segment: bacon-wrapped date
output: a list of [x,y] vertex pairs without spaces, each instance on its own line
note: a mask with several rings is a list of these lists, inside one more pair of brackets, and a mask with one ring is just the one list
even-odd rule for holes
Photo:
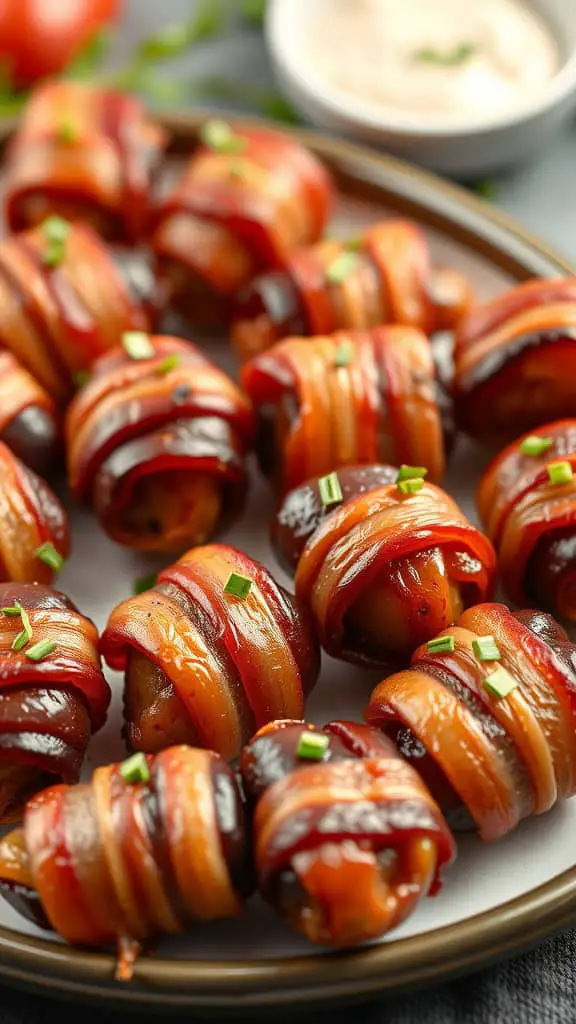
[[306,610],[277,583],[265,567],[234,548],[222,545],[210,545],[192,550],[160,573],[155,588],[121,603],[112,613],[101,640],[102,655],[113,669],[125,671],[125,715],[129,747],[153,753],[174,743],[188,743],[212,749],[229,759],[237,755],[256,728],[277,717],[302,717],[305,700],[319,674],[319,651]]
[[110,352],[94,364],[90,381],[77,395],[67,411],[66,430],[70,489],[77,499],[91,501],[106,532],[119,543],[129,547],[158,552],[180,552],[190,545],[201,544],[212,537],[223,521],[232,521],[242,510],[247,484],[244,458],[252,442],[254,429],[251,407],[236,385],[193,345],[171,337],[143,336],[134,340],[145,344],[143,359],[137,349],[131,356],[130,335],[125,347]]
[[490,465],[480,481],[477,498],[480,515],[498,553],[500,574],[504,588],[512,600],[519,605],[531,603],[572,620],[576,620],[576,454],[576,420],[572,419],[545,425],[508,446]]
[[149,330],[159,299],[151,272],[144,258],[123,254],[116,257],[87,226],[74,225],[53,216],[40,227],[0,241],[0,348],[8,349],[58,404],[64,404],[76,388],[78,376],[89,370],[95,358],[116,344],[123,331]]
[[69,534],[67,516],[59,501],[48,485],[13,454],[7,446],[0,442],[0,581],[11,581],[49,583],[53,580],[53,564],[49,555],[45,561],[40,554],[48,547],[54,559],[59,562],[67,556],[69,549]]
[[475,438],[497,446],[511,441],[521,433],[550,421],[572,415],[576,407],[576,277],[561,279],[531,281],[474,310],[464,319],[456,336],[454,389],[456,418],[460,428]]
[[289,335],[329,335],[338,330],[368,329],[383,324],[399,324],[417,327],[429,335],[437,331],[454,329],[472,304],[472,291],[462,274],[448,269],[432,270],[428,243],[422,229],[414,223],[399,220],[375,224],[353,240],[324,240],[309,248],[299,248],[288,256],[284,269],[255,278],[240,294],[235,302],[232,337],[240,359],[245,360],[268,348],[277,341]]
[[328,173],[314,155],[287,134],[256,127],[232,127],[224,122],[212,121],[205,124],[201,133],[202,142],[169,195],[159,203],[155,213],[151,245],[157,256],[162,279],[167,282],[174,304],[197,322],[220,322],[230,314],[230,300],[256,273],[283,266],[288,251],[296,246],[312,243],[321,236],[332,208],[332,185]]
[[233,772],[212,752],[176,746],[132,766],[130,761],[96,769],[90,782],[73,786],[53,786],[28,802],[23,826],[0,840],[0,892],[16,909],[75,944],[100,947],[118,943],[117,979],[128,981],[141,945],[157,935],[182,932],[190,923],[237,915],[250,888],[247,835],[241,798]]
[[254,853],[258,883],[263,895],[290,925],[315,943],[345,947],[379,936],[398,926],[411,913],[422,898],[439,890],[439,871],[455,857],[454,842],[438,808],[416,771],[400,756],[393,744],[375,730],[350,722],[331,722],[320,730],[303,722],[279,721],[264,727],[241,753],[241,771],[247,797],[256,804],[254,818]]
[[[272,541],[282,565],[296,572],[296,595],[311,609],[322,647],[331,655],[354,663],[391,669],[403,664],[417,646],[456,621],[463,609],[492,595],[497,557],[489,540],[468,521],[453,500],[438,487],[418,480],[418,489],[405,494],[396,480],[400,472],[389,465],[344,468],[330,478],[312,479],[283,498],[272,527]],[[326,502],[325,485],[328,481],[337,493]]]
[[482,839],[492,841],[506,834],[528,815],[541,813],[576,792],[576,649],[563,629],[548,614],[535,611],[512,612],[501,604],[483,604],[465,611],[458,624],[415,652],[410,669],[388,678],[375,689],[365,716],[370,724],[381,727],[422,775],[453,827],[476,829]]
[[107,240],[133,243],[146,235],[151,203],[151,194],[167,140],[166,132],[148,117],[142,104],[133,96],[105,88],[69,80],[47,81],[34,91],[23,113],[9,148],[5,165],[5,218],[11,230],[18,231],[37,226],[51,213],[88,224]]
[[260,453],[263,469],[278,480],[282,492],[297,486],[308,478],[326,474],[343,466],[383,462],[426,466],[431,480],[441,480],[445,470],[445,450],[440,388],[429,342],[423,333],[412,327],[390,326],[366,331],[338,332],[328,337],[286,339],[243,366],[242,385],[260,413],[263,425]]
[[110,697],[109,689],[102,673],[98,651],[98,634],[92,622],[83,616],[66,596],[42,584],[0,583],[0,818],[4,821],[17,817],[23,801],[33,792],[57,780],[76,782],[92,732],[103,726]]
[[60,427],[59,418],[54,401],[9,351],[0,351],[0,441],[7,445],[16,456],[32,469],[46,476],[52,469],[60,449]]

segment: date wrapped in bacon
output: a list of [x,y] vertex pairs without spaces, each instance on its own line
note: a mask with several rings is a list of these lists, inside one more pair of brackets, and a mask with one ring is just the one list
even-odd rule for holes
[[480,515],[498,553],[500,575],[507,594],[516,604],[532,603],[576,622],[576,459],[576,419],[544,425],[510,445],[489,465],[480,482],[477,498]]
[[201,130],[201,142],[170,194],[159,203],[155,213],[151,244],[156,254],[162,279],[167,283],[174,305],[196,322],[213,323],[228,318],[232,297],[257,273],[283,266],[289,250],[296,246],[309,244],[320,238],[331,212],[333,192],[329,175],[315,156],[289,135],[258,127],[234,127],[222,121],[208,121]]
[[93,367],[91,379],[72,402],[65,418],[70,489],[77,499],[92,503],[105,531],[121,545],[148,551],[177,552],[210,539],[223,523],[231,522],[242,510],[247,484],[245,457],[253,439],[253,418],[249,402],[226,375],[206,359],[197,347],[176,338],[125,334],[123,347],[106,354]]
[[8,349],[60,406],[70,398],[78,382],[98,356],[118,343],[120,335],[125,331],[150,329],[160,299],[150,269],[145,259],[128,254],[114,255],[87,226],[74,226],[57,217],[51,217],[40,227],[0,241],[0,349]]
[[146,235],[151,203],[151,193],[167,141],[166,132],[148,117],[143,106],[134,96],[71,80],[47,81],[36,88],[23,113],[9,148],[5,164],[5,218],[12,232],[39,225],[50,213],[88,224],[107,240],[133,243]]
[[576,793],[576,649],[563,629],[548,614],[535,611],[512,612],[501,604],[483,604],[465,611],[456,625],[416,651],[410,669],[387,678],[375,688],[365,717],[395,740],[402,754],[414,764],[454,828],[477,830],[481,838],[489,842],[504,836],[528,815],[541,813]]
[[56,781],[73,782],[77,780],[91,734],[103,725],[110,697],[109,689],[102,673],[98,651],[98,634],[92,622],[83,616],[66,596],[42,584],[0,583],[0,820],[4,822],[18,817],[23,803],[30,794]]
[[116,606],[101,639],[101,652],[111,668],[125,672],[125,717],[129,747],[153,753],[175,743],[189,743],[212,749],[227,759],[235,757],[256,728],[278,717],[302,717],[305,699],[317,680],[320,665],[319,650],[307,613],[292,596],[279,585],[264,566],[230,546],[210,545],[191,551],[159,574],[157,586]]
[[455,857],[454,843],[440,811],[415,770],[399,754],[393,744],[375,730],[350,722],[331,722],[320,730],[303,722],[279,721],[262,728],[241,754],[241,769],[245,792],[255,805],[254,824],[254,853],[258,884],[263,895],[290,925],[313,942],[344,948],[379,936],[398,926],[425,896],[439,890],[439,871]]
[[455,407],[459,427],[475,438],[496,446],[502,446],[524,432],[553,420],[573,415],[576,401],[576,277],[552,280],[535,280],[519,286],[493,301],[472,311],[462,323],[456,336],[455,355]]
[[329,335],[338,330],[368,329],[383,324],[398,324],[417,327],[429,336],[438,330],[453,330],[472,304],[472,291],[466,279],[455,271],[444,269],[432,270],[427,239],[418,224],[400,220],[375,224],[353,240],[324,240],[309,248],[300,248],[289,255],[284,269],[255,278],[240,294],[235,302],[232,336],[239,358],[245,360],[263,351],[282,338],[292,335]]
[[9,351],[0,351],[0,440],[29,467],[45,476],[49,474],[54,465],[60,449],[60,424],[55,402]]
[[67,516],[61,504],[46,482],[19,460],[6,445],[0,442],[0,581],[36,582],[49,584],[69,552],[69,534]]
[[358,664],[392,669],[406,663],[414,648],[457,620],[463,609],[492,595],[497,557],[489,540],[467,520],[456,504],[445,492],[414,474],[425,472],[419,467],[349,467],[322,479],[312,479],[285,496],[272,527],[273,545],[282,564],[296,573],[296,595],[311,609],[321,645],[332,656]]
[[117,980],[129,980],[141,946],[156,935],[178,933],[192,923],[238,915],[250,885],[247,836],[242,802],[234,774],[215,753],[177,746],[147,759],[143,754],[122,763],[96,769],[90,782],[74,786],[56,785],[32,799],[27,805],[23,826],[0,840],[0,892],[17,910],[74,944],[102,947],[118,943]]
[[338,332],[328,337],[286,339],[243,366],[242,385],[260,413],[263,426],[260,454],[263,469],[277,479],[282,492],[297,486],[309,477],[326,474],[343,466],[384,462],[427,466],[431,480],[441,480],[445,470],[445,449],[441,406],[442,396],[429,341],[423,333],[412,327],[391,326],[365,331]]

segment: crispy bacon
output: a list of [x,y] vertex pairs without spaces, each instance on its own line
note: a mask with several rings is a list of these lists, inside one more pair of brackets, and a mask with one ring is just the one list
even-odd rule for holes
[[553,280],[535,280],[519,286],[493,301],[472,311],[462,323],[456,336],[455,355],[455,406],[458,425],[473,437],[500,447],[522,433],[552,420],[572,415],[576,407],[576,277]]
[[157,206],[151,243],[158,259],[161,276],[168,283],[174,303],[197,322],[221,321],[229,314],[231,299],[256,273],[283,265],[288,251],[293,247],[314,242],[320,237],[331,212],[332,185],[326,170],[312,154],[288,135],[261,128],[235,127],[233,133],[233,151],[201,145],[191,158],[171,193]]
[[67,516],[59,501],[46,483],[16,457],[4,444],[0,441],[0,580],[9,581],[50,583],[53,578],[53,569],[38,557],[37,551],[43,545],[49,542],[64,559],[69,553],[69,534]]
[[[440,634],[454,638],[454,651],[435,652],[424,645],[414,653],[411,669],[389,677],[374,690],[366,715],[367,721],[391,736],[428,784],[450,822],[477,829],[482,839],[489,841],[502,837],[531,813],[542,813],[576,792],[576,649],[560,626],[547,614],[530,611],[513,613],[501,604],[483,604],[465,611],[456,625]],[[498,696],[485,683],[497,668],[503,668],[517,685],[507,695]],[[501,657],[496,661],[482,660],[474,646],[474,640],[493,637]]]
[[232,336],[238,355],[243,361],[260,353],[282,338],[292,335],[328,335],[338,330],[366,330],[385,323],[417,327],[429,335],[437,331],[454,329],[472,305],[472,292],[465,278],[454,270],[432,270],[428,243],[422,229],[414,223],[399,220],[377,223],[352,240],[324,240],[309,248],[300,248],[289,255],[284,269],[255,278],[238,297],[235,303]]
[[[0,821],[10,821],[19,816],[23,802],[32,793],[58,780],[70,783],[77,781],[84,756],[92,733],[103,725],[110,698],[110,691],[102,673],[98,651],[98,634],[92,622],[83,616],[66,596],[42,584],[0,583],[0,773]],[[56,645],[39,660],[30,659],[27,654],[46,640]],[[30,625],[30,637],[14,649],[15,640],[25,629],[25,618],[16,611],[23,608]]]
[[283,497],[272,527],[272,541],[282,566],[296,573],[296,594],[311,609],[322,647],[333,656],[355,663],[393,668],[403,664],[414,648],[457,620],[463,608],[492,596],[496,558],[491,542],[468,521],[453,500],[439,488],[426,482],[418,492],[404,495],[395,483],[399,471],[392,466],[345,467],[336,474],[343,500],[327,506],[322,503],[319,478],[312,479]]
[[89,783],[74,786],[56,785],[28,802],[23,825],[0,841],[0,891],[20,911],[45,914],[44,924],[72,943],[98,947],[118,943],[117,980],[129,980],[141,945],[156,935],[180,932],[189,924],[238,915],[251,883],[247,852],[247,839],[242,802],[234,774],[216,754],[179,745],[148,759],[149,780],[131,783],[124,779],[121,764],[98,768]]
[[[453,840],[440,812],[415,770],[399,755],[393,744],[376,730],[350,722],[332,722],[321,729],[298,721],[278,721],[263,727],[241,753],[241,770],[245,790],[254,807],[254,853],[258,884],[263,895],[290,925],[316,943],[345,947],[382,935],[402,923],[425,895],[437,892],[440,886],[440,871],[455,855]],[[299,756],[299,745],[305,732],[329,739],[327,746],[316,762]]]
[[286,339],[244,366],[241,383],[265,421],[261,451],[262,465],[277,477],[282,491],[295,487],[311,476],[321,476],[344,466],[384,462],[427,466],[431,480],[440,480],[446,470],[442,418],[438,402],[438,384],[430,345],[424,334],[412,327],[391,326],[365,331],[338,332],[328,337]]
[[576,469],[576,420],[563,420],[537,428],[529,436],[547,440],[549,446],[539,455],[527,455],[521,450],[525,437],[520,438],[504,450],[490,465],[481,479],[477,496],[479,512],[498,553],[500,571],[503,584],[511,599],[518,604],[532,602],[566,618],[576,620],[576,477],[570,477],[565,483],[553,483],[547,468],[560,461]]
[[233,521],[242,511],[247,485],[245,458],[254,434],[251,406],[233,382],[205,358],[197,347],[174,338],[152,336],[153,357],[133,360],[125,349],[115,349],[94,364],[91,379],[70,405],[66,420],[69,485],[77,499],[92,502],[104,529],[118,543],[142,550],[180,552],[189,545],[205,543],[225,523]]
[[149,119],[142,104],[133,96],[70,80],[47,81],[36,88],[23,113],[7,155],[4,206],[7,223],[13,232],[39,225],[51,213],[88,224],[109,241],[135,242],[146,235],[151,202],[151,194],[167,140],[166,131]]
[[[297,717],[303,714],[304,701],[319,674],[319,651],[306,611],[278,584],[264,566],[230,546],[210,545],[192,550],[159,574],[157,585],[151,590],[122,602],[112,613],[101,639],[102,654],[110,666],[125,673],[125,716],[130,747],[153,753],[175,742],[186,742],[216,750],[227,759],[236,756],[255,728],[277,717]],[[250,581],[250,590],[243,599],[226,590],[231,573]]]

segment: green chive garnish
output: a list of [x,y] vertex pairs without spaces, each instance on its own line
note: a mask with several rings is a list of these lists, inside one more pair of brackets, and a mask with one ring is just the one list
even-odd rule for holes
[[424,480],[421,478],[416,478],[412,479],[400,480],[397,485],[401,493],[405,495],[409,495],[417,493],[424,487]]
[[493,636],[489,635],[488,636],[480,637],[474,640],[472,645],[475,655],[482,661],[496,661],[501,659],[501,654]]
[[437,637],[427,642],[427,650],[432,653],[453,653],[455,650],[455,638],[452,636],[443,636],[441,637]]
[[231,162],[229,166],[229,173],[232,178],[238,180],[243,180],[246,176],[246,166],[244,162],[238,159]]
[[428,469],[425,467],[416,467],[403,464],[399,469],[396,481],[398,483],[402,481],[416,479],[422,479],[426,477],[428,473]]
[[225,593],[231,594],[241,599],[245,599],[248,595],[252,586],[252,581],[249,579],[241,575],[234,572],[231,572],[224,589]]
[[528,436],[521,442],[520,449],[524,455],[536,457],[551,449],[554,444],[554,439],[549,437]]
[[174,353],[167,356],[159,365],[157,369],[160,374],[167,374],[179,366],[182,360],[181,354]]
[[517,688],[519,684],[504,667],[498,666],[496,670],[488,676],[483,679],[483,685],[492,695],[498,698],[503,698],[507,696]]
[[35,662],[39,662],[52,653],[56,649],[57,645],[55,642],[48,640],[42,640],[26,650],[25,655],[28,659]]
[[134,582],[133,589],[134,595],[139,595],[151,589],[156,585],[157,579],[157,573],[153,573],[139,578]]
[[329,745],[329,737],[323,734],[304,730],[301,734],[296,752],[297,757],[302,759],[318,761],[322,760],[325,753]]
[[23,628],[21,632],[16,636],[12,644],[12,649],[18,651],[24,648],[31,639],[32,637],[32,628],[27,611],[20,605],[16,604],[17,609],[22,622]]
[[138,361],[152,358],[156,354],[150,339],[149,335],[144,332],[134,331],[130,332],[125,332],[122,336],[122,346],[131,359]]
[[568,483],[573,477],[573,470],[571,464],[566,461],[550,463],[547,468],[548,476],[551,483],[557,485]]
[[360,235],[358,236],[352,237],[346,240],[346,249],[350,252],[357,252],[361,250],[364,244],[364,236]]
[[137,752],[120,764],[120,773],[125,782],[129,784],[147,783],[150,779],[150,772],[147,760],[145,754],[141,752]]
[[338,255],[330,265],[326,268],[326,277],[329,282],[335,284],[342,283],[350,274],[354,272],[358,263],[358,256],[356,252],[350,251],[344,251]]
[[463,41],[450,50],[439,50],[433,47],[424,48],[418,51],[414,54],[414,58],[419,62],[433,64],[448,67],[455,67],[467,62],[475,55],[478,49],[478,45],[471,41]]
[[51,542],[45,542],[36,549],[35,556],[50,567],[56,573],[60,572],[64,564],[64,558],[55,548]]
[[228,123],[222,120],[215,119],[207,121],[203,124],[200,130],[200,137],[202,142],[211,149],[220,153],[238,153],[243,151],[246,147],[246,139],[236,134]]
[[318,482],[319,493],[322,504],[327,507],[338,503],[343,500],[343,496],[339,480],[337,474],[334,472],[319,479]]
[[350,365],[354,355],[354,346],[349,342],[340,343],[335,355],[334,365],[338,368],[344,368]]
[[17,605],[13,606],[6,606],[1,608],[0,611],[5,615],[9,617],[19,617],[21,613],[21,608]]
[[42,230],[45,238],[48,243],[64,243],[68,236],[70,229],[70,223],[57,215],[51,215],[42,223]]
[[90,373],[86,370],[81,370],[73,374],[73,379],[75,386],[79,389],[83,387],[90,379]]
[[78,133],[76,127],[73,122],[66,120],[61,123],[59,129],[58,133],[60,140],[66,143],[71,143],[77,140]]
[[26,631],[22,630],[14,639],[11,646],[11,650],[19,651],[23,649],[27,644],[30,638]]

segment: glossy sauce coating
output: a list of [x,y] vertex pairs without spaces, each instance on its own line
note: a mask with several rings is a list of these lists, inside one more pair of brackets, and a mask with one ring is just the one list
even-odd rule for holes
[[37,551],[45,544],[51,544],[58,554],[65,559],[69,552],[69,530],[66,512],[48,484],[26,466],[0,440],[0,580],[10,581],[51,583],[53,576],[53,568],[38,556]]

